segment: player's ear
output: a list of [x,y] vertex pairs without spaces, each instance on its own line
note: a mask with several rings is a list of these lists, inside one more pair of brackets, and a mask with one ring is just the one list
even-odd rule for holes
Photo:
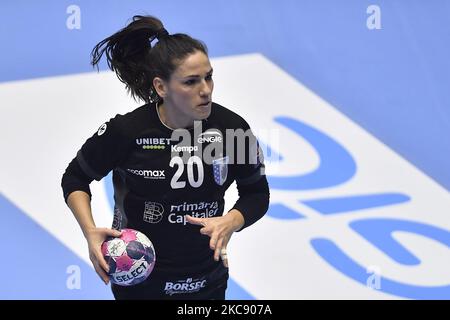
[[153,80],[153,87],[158,95],[162,98],[165,98],[167,95],[167,86],[166,82],[162,79],[158,77],[155,77]]

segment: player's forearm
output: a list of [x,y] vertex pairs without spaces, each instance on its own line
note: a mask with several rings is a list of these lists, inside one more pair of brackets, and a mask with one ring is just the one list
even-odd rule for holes
[[232,209],[225,215],[231,219],[232,227],[233,231],[239,231],[243,226],[245,222],[245,220],[242,213],[238,210],[234,208]]
[[230,211],[235,210],[241,213],[244,219],[244,223],[238,231],[239,231],[251,225],[264,216],[268,209],[270,196],[270,193],[266,177],[264,176],[259,179],[261,180],[249,185],[238,185],[239,198],[233,207]]
[[90,195],[83,191],[75,191],[70,193],[67,199],[67,203],[72,212],[73,213],[86,238],[87,231],[90,229],[95,228],[95,223],[92,215],[90,201]]

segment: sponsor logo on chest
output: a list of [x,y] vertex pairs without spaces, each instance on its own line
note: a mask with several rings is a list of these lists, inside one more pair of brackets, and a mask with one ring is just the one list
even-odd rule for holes
[[142,147],[142,149],[147,150],[163,150],[167,148],[165,147],[170,145],[171,139],[169,138],[165,138],[153,137],[151,138],[136,138],[136,141],[135,139],[137,145]]
[[134,175],[136,175],[142,177],[146,179],[165,179],[165,170],[156,170],[136,169],[127,169],[127,171]]

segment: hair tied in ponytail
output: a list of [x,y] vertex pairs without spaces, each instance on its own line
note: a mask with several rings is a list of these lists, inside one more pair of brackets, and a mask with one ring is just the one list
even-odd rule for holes
[[[194,52],[199,51],[207,55],[207,48],[202,42],[193,38],[186,34],[177,33],[170,35],[158,18],[151,16],[134,16],[133,21],[124,28],[96,44],[91,53],[92,58],[91,64],[97,68],[102,56],[106,57],[108,67],[115,72],[119,80],[124,83],[128,92],[137,100],[142,100],[147,103],[156,101],[160,98],[152,86],[153,80],[158,77],[166,81],[170,80],[172,74],[183,60]],[[160,41],[169,37],[171,41]],[[152,45],[153,40],[159,40],[156,44]]]
[[163,28],[159,29],[156,33],[156,37],[158,40],[159,41],[165,38],[169,37],[169,33],[168,32],[165,28]]

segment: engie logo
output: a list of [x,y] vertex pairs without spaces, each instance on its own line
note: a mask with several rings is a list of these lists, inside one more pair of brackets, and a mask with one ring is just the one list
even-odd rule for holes
[[215,142],[222,143],[222,133],[217,129],[209,129],[199,135],[197,139],[197,142],[201,144],[207,142],[207,143],[211,143]]

